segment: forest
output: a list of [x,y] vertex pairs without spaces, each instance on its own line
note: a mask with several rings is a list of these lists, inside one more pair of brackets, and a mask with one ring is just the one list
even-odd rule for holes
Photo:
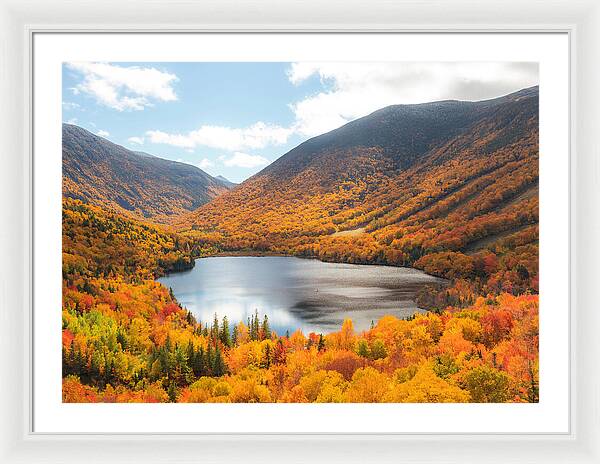
[[[326,334],[276,334],[270,329],[268,319],[257,314],[250,320],[231,324],[226,315],[216,317],[210,325],[202,325],[177,302],[171,291],[153,280],[162,273],[191,267],[194,257],[215,253],[209,244],[202,247],[166,227],[146,224],[68,198],[63,205],[63,402],[506,402],[538,402],[538,295],[528,294],[517,296],[501,291],[477,297],[469,280],[458,279],[454,286],[442,292],[433,290],[418,297],[433,310],[403,320],[387,315],[366,332],[357,333],[348,319],[337,332]],[[481,257],[483,276],[487,260]]]

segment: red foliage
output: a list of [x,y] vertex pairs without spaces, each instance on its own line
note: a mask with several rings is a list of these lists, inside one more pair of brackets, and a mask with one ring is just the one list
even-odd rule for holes
[[325,370],[334,370],[341,374],[346,380],[350,380],[357,369],[366,365],[365,359],[352,352],[345,351],[337,354],[335,358],[332,361],[325,365]]
[[507,310],[499,309],[487,312],[481,319],[481,323],[484,335],[484,342],[488,347],[496,344],[509,336],[513,326],[513,315]]

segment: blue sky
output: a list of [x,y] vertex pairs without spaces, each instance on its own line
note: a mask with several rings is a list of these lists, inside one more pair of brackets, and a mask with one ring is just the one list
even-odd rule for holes
[[140,63],[99,63],[83,62],[63,64],[63,121],[78,125],[130,149],[144,151],[154,155],[195,165],[213,175],[220,174],[235,182],[243,181],[306,139],[328,131],[389,104],[416,103],[445,99],[477,100],[495,97],[539,83],[536,63]]

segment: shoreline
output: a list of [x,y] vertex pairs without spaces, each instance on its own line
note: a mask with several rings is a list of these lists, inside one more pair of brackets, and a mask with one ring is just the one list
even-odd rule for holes
[[189,268],[180,270],[176,270],[168,272],[154,278],[155,281],[163,277],[178,273],[192,271],[194,268],[197,260],[216,257],[287,257],[310,260],[316,260],[323,263],[336,264],[346,264],[356,266],[376,266],[397,268],[417,271],[429,276],[437,279],[439,284],[446,286],[450,286],[451,280],[431,274],[429,274],[422,270],[411,266],[396,266],[388,264],[370,263],[352,263],[336,261],[325,261],[316,257],[308,256],[302,256],[270,251],[262,251],[248,250],[246,251],[222,251],[202,256],[192,258],[193,265]]
[[214,257],[295,257],[309,259],[316,259],[318,258],[306,257],[302,257],[294,255],[270,251],[261,251],[249,250],[247,251],[222,251],[195,258],[193,259],[200,259]]
[[199,259],[215,257],[289,257],[310,260],[316,260],[323,263],[338,264],[345,264],[357,266],[376,266],[398,268],[418,271],[441,280],[448,283],[451,280],[431,274],[429,274],[422,270],[411,266],[397,266],[385,263],[352,263],[341,261],[330,261],[322,260],[317,257],[311,256],[303,256],[278,252],[268,251],[261,251],[250,250],[246,251],[223,251],[194,258],[194,262]]

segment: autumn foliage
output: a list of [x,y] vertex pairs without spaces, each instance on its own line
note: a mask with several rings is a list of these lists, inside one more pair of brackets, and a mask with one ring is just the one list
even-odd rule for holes
[[69,402],[370,402],[538,401],[538,297],[534,295],[513,296],[507,293],[473,299],[472,305],[449,305],[443,310],[401,320],[387,315],[367,332],[357,333],[348,319],[337,332],[326,334],[304,334],[299,331],[283,337],[270,330],[268,319],[257,314],[247,323],[215,318],[210,326],[198,324],[190,312],[180,306],[168,289],[153,280],[154,275],[191,261],[190,252],[202,253],[204,249],[169,231],[135,222],[69,199],[63,205],[63,400]]
[[[463,309],[449,308],[441,314],[430,313],[405,320],[386,315],[369,331],[355,334],[350,320],[346,321],[340,331],[321,336],[297,332],[286,338],[271,332],[269,338],[261,328],[255,337],[246,336],[251,330],[243,323],[237,324],[232,339],[223,335],[225,326],[217,321],[210,327],[201,327],[181,307],[163,319],[159,308],[172,305],[167,292],[157,284],[147,282],[139,294],[121,287],[113,294],[102,294],[88,312],[68,310],[63,313],[64,332],[70,335],[63,338],[65,375],[62,400],[69,402],[362,402],[538,402],[538,296],[514,296],[505,294],[492,298],[479,297],[473,306]],[[134,318],[124,316],[123,309],[131,304],[147,308]],[[125,299],[119,309],[113,303]]]
[[[475,116],[465,113],[465,127],[450,127],[432,110],[446,138],[434,141],[425,138],[427,126],[413,126],[415,137],[392,130],[388,146],[338,143],[322,148],[317,142],[300,145],[293,157],[283,157],[261,173],[167,227],[129,218],[71,199],[63,200],[63,306],[62,310],[63,402],[539,402],[538,239],[539,231],[537,90],[510,99],[483,107]],[[201,324],[155,278],[167,272],[189,269],[196,258],[220,251],[269,252],[339,262],[411,266],[448,280],[442,285],[422,288],[414,297],[418,306],[429,311],[403,319],[385,315],[369,330],[357,333],[348,319],[334,333],[320,334],[296,332],[286,336],[272,332],[268,319],[258,313],[249,321],[229,321],[226,314],[217,314],[211,324]]]

